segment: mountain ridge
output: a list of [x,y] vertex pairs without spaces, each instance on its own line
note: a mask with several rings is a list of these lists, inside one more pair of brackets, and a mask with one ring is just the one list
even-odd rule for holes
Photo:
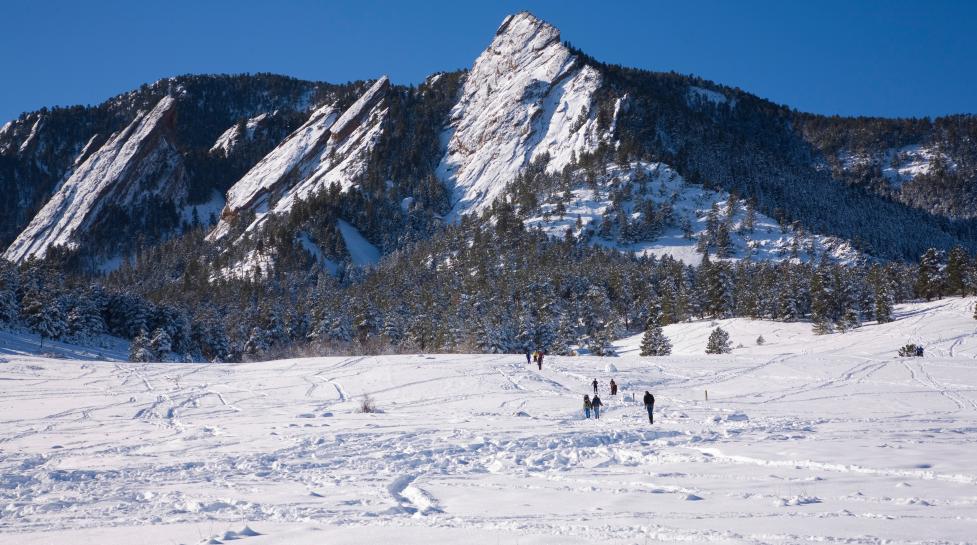
[[[274,85],[290,89],[287,105],[266,90],[256,95],[286,107],[277,128],[246,152],[207,155],[234,126],[232,117],[275,119],[281,108],[261,107],[245,109],[206,98],[221,95],[220,85],[239,84],[234,77],[211,76],[217,91],[189,91],[206,110],[223,110],[224,126],[207,130],[214,135],[205,142],[192,122],[177,123],[177,147],[188,181],[168,180],[161,185],[190,185],[175,192],[188,197],[163,199],[161,218],[152,225],[127,226],[125,236],[136,237],[149,228],[154,241],[185,233],[180,210],[227,191],[226,208],[209,239],[215,243],[232,230],[230,221],[243,214],[289,216],[297,199],[312,200],[336,182],[342,194],[354,189],[363,196],[335,196],[371,207],[402,211],[401,223],[410,223],[409,211],[420,206],[415,194],[435,179],[445,186],[447,202],[427,189],[432,205],[423,207],[425,216],[457,221],[464,215],[487,213],[519,177],[531,172],[553,177],[587,162],[603,166],[640,160],[664,163],[679,171],[688,182],[754,199],[758,208],[783,224],[849,240],[866,253],[885,258],[911,259],[928,245],[977,247],[977,231],[968,205],[977,202],[976,120],[971,116],[960,116],[954,133],[939,128],[942,118],[908,136],[870,139],[856,137],[866,121],[884,136],[901,130],[900,120],[833,118],[803,114],[739,90],[697,78],[607,65],[562,42],[559,30],[525,11],[507,17],[470,70],[456,76],[461,81],[447,118],[410,129],[426,141],[441,137],[443,149],[424,151],[397,169],[409,172],[410,181],[378,174],[399,161],[381,141],[410,124],[411,111],[391,111],[392,118],[374,119],[372,146],[338,150],[337,161],[360,166],[324,177],[311,167],[281,172],[273,186],[284,188],[267,211],[256,193],[239,204],[235,187],[247,187],[246,178],[323,105],[355,102],[365,85],[334,85],[283,78]],[[12,187],[11,195],[25,195],[7,204],[6,234],[17,230],[18,246],[51,246],[25,240],[36,232],[25,230],[54,193],[54,181],[31,183],[52,161],[36,161],[46,148],[46,112],[6,124],[0,132],[0,186]],[[87,261],[108,259],[134,250],[121,243],[106,245],[75,229],[49,237],[68,251],[91,255]],[[439,85],[434,75],[418,88],[392,85],[384,77],[383,92],[390,100],[414,100],[412,108],[427,108],[424,93]],[[348,221],[373,239],[386,238],[372,212],[341,211],[334,221]],[[194,108],[181,96],[197,76],[164,79],[150,86],[165,96],[174,95],[180,109]],[[82,131],[72,153],[59,152],[57,161],[68,166],[74,160],[67,155],[97,153],[100,132]],[[115,96],[101,106],[122,108],[127,101],[146,102],[132,92]],[[9,246],[6,255],[18,260],[34,254]],[[425,219],[422,231],[430,232],[432,219]],[[56,168],[70,173],[78,165]],[[397,233],[416,229],[397,225]],[[517,212],[528,218],[532,207]],[[247,94],[233,100],[247,104]],[[253,218],[245,230],[258,228]]]

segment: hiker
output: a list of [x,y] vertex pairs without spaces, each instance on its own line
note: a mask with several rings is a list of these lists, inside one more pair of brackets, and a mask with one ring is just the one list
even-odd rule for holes
[[600,418],[600,407],[603,405],[598,395],[595,394],[591,402],[594,413],[595,420]]
[[526,360],[527,360],[527,364],[530,364],[531,362],[531,353],[529,349],[527,348],[525,352]]
[[611,379],[609,384],[610,390],[610,395],[614,396],[618,394],[617,393],[618,388],[616,382],[612,379]]
[[590,401],[589,395],[584,395],[584,402],[583,404],[585,417],[589,420],[592,406],[591,399]]
[[541,372],[543,364],[544,352],[539,350],[539,354],[537,362],[538,364],[538,368]]
[[650,423],[653,424],[653,420],[654,396],[647,391],[644,396],[643,401],[648,413]]
[[595,396],[597,395],[598,391],[598,382],[596,378],[595,378],[592,383],[593,388]]

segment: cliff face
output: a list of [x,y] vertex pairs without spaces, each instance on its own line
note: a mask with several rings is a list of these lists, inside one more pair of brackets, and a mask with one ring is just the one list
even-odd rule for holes
[[545,160],[547,170],[558,170],[570,163],[574,154],[595,149],[602,135],[598,134],[594,105],[595,93],[601,84],[601,76],[594,68],[585,65],[562,43],[557,29],[527,13],[506,17],[488,48],[478,57],[464,84],[458,101],[452,111],[447,137],[447,148],[438,170],[440,178],[454,190],[453,217],[488,206],[501,193],[518,172],[535,159]]
[[100,210],[110,204],[125,207],[148,195],[157,195],[172,199],[180,197],[185,188],[183,181],[183,168],[180,157],[172,143],[175,99],[164,96],[152,110],[141,114],[121,131],[113,135],[95,151],[84,149],[78,159],[79,163],[59,188],[5,252],[4,257],[14,261],[20,261],[32,257],[42,258],[54,246],[73,247],[76,243],[76,235],[94,222]]
[[219,240],[227,234],[230,220],[244,211],[253,211],[258,217],[255,224],[268,212],[287,213],[297,200],[307,198],[334,183],[345,189],[355,184],[357,177],[364,173],[367,161],[381,131],[386,108],[383,97],[389,86],[389,80],[384,76],[371,85],[351,106],[343,110],[334,103],[323,106],[314,112],[307,122],[289,136],[229,189],[221,221],[207,237],[211,240]]

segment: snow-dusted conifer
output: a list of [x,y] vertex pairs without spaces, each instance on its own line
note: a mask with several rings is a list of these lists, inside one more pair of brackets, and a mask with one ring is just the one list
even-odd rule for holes
[[148,362],[153,360],[153,354],[149,346],[149,338],[145,331],[143,330],[136,335],[131,342],[129,353],[129,361],[134,362]]
[[650,311],[641,343],[640,356],[661,356],[670,355],[672,347],[670,341],[664,333],[661,323],[661,317],[662,313],[659,305],[655,304]]
[[731,352],[731,343],[728,332],[719,327],[712,331],[708,339],[705,352],[708,354],[725,354]]
[[156,357],[155,359],[161,359],[163,358],[172,351],[172,339],[168,332],[162,328],[157,328],[151,335],[148,346]]

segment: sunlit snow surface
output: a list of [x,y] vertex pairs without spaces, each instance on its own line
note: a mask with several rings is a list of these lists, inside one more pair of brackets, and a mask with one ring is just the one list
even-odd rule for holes
[[[547,357],[542,372],[526,365],[523,355],[421,355],[302,359],[241,364],[138,364],[61,360],[0,353],[0,478],[0,544],[236,543],[241,545],[336,543],[610,543],[871,543],[973,543],[977,534],[977,360],[973,298],[899,306],[897,322],[824,337],[811,336],[810,325],[722,319],[738,349],[728,356],[702,355],[710,321],[667,326],[677,355],[663,358],[637,358],[637,337],[619,342],[619,359]],[[579,408],[593,378],[600,380],[606,411],[601,421],[583,420]],[[647,388],[657,396],[656,425],[649,425],[639,399]],[[925,358],[896,358],[896,347],[910,341],[926,345]],[[357,413],[363,394],[371,394],[382,413]],[[609,362],[624,395],[606,396]]]

